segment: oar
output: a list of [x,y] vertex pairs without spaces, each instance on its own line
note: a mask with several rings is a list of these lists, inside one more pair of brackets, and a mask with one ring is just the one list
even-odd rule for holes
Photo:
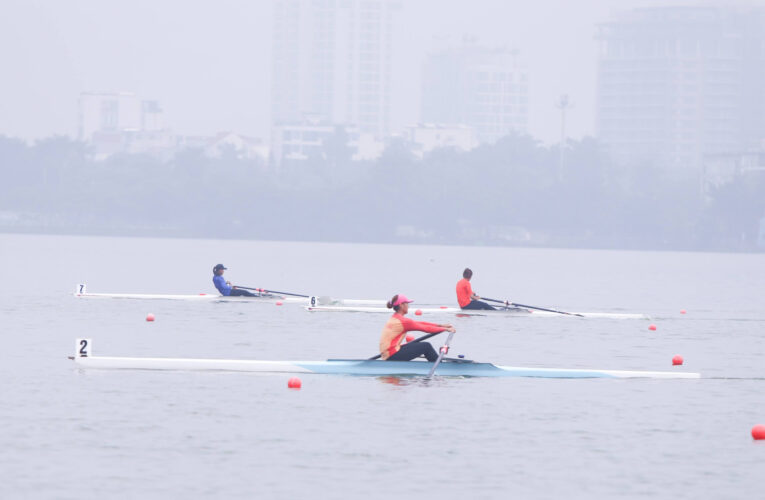
[[298,297],[307,298],[311,297],[308,295],[291,293],[289,292],[285,292],[256,288],[247,287],[243,286],[236,285],[232,288],[237,288],[247,290],[270,293],[274,294],[283,295],[293,296]]
[[439,353],[438,357],[430,371],[426,379],[431,379],[433,375],[441,361],[449,349],[449,344],[455,332],[451,331],[444,345],[439,349]]
[[[413,343],[418,342],[429,339],[430,338],[442,332],[438,332],[436,333],[430,333],[422,336],[408,343]],[[375,360],[381,357],[381,354],[378,354],[378,355],[368,358],[368,360]]]
[[580,317],[584,317],[584,315],[578,313],[574,313],[539,307],[527,305],[511,302],[494,299],[483,297],[480,299],[507,305],[511,305],[517,307],[532,309],[548,312],[556,313],[566,315],[572,315]]

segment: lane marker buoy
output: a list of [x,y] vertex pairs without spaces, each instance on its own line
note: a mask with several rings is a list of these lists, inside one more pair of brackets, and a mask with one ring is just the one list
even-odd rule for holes
[[756,425],[752,428],[751,432],[753,439],[757,440],[761,440],[765,439],[765,425],[759,424],[757,425]]
[[652,331],[656,331],[657,329],[656,325],[652,324],[650,325],[649,325],[648,329]]
[[678,355],[675,355],[672,359],[672,364],[676,366],[677,365],[682,365],[684,361],[682,356]]
[[146,317],[146,321],[148,322],[152,322],[155,321],[155,315],[152,313],[148,313]]
[[302,383],[300,379],[296,377],[293,377],[288,380],[288,388],[293,389],[300,389],[302,385]]

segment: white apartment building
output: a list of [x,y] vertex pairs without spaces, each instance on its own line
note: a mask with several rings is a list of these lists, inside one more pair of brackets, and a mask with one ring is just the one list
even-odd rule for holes
[[116,93],[85,92],[80,94],[78,102],[78,139],[91,145],[97,159],[103,159],[117,152],[166,154],[174,145],[172,136],[165,126],[162,110],[156,101],[141,100],[135,93],[124,92]]
[[672,172],[698,173],[706,156],[743,152],[757,147],[765,136],[765,10],[760,8],[712,7],[663,7],[637,9],[624,12],[599,27],[598,116],[598,136],[615,160],[622,162],[651,162]]
[[392,30],[394,13],[400,7],[396,2],[385,0],[277,0],[274,8],[273,41],[272,120],[274,128],[303,124],[307,120],[316,121],[333,126],[348,126],[381,142],[390,131]]
[[469,151],[478,146],[478,140],[474,129],[465,125],[419,124],[407,127],[403,135],[411,145],[413,153],[421,158],[426,154],[434,150],[442,148],[450,148],[461,152]]
[[78,139],[82,141],[91,141],[97,132],[143,131],[147,132],[161,130],[165,128],[163,120],[162,110],[156,101],[141,100],[136,94],[127,92],[113,93],[85,92],[80,94],[78,102],[79,111],[78,120]]
[[517,51],[506,49],[492,49],[467,43],[460,47],[443,50],[429,55],[424,63],[423,74],[421,122],[450,125],[465,125],[475,130],[477,140],[482,143],[493,142],[513,132],[526,133],[528,126],[529,96],[528,75],[520,61]]
[[384,143],[373,139],[369,134],[360,134],[357,128],[343,125],[334,125],[322,121],[316,117],[307,117],[300,123],[277,125],[272,128],[271,148],[270,152],[272,164],[279,166],[285,163],[293,163],[313,159],[325,160],[346,152],[353,161],[372,160],[380,156],[384,148]]

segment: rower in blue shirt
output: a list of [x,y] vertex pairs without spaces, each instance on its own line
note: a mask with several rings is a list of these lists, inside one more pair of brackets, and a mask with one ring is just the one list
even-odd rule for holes
[[214,285],[223,296],[242,296],[255,297],[256,295],[246,290],[240,289],[231,285],[231,283],[223,278],[223,273],[227,268],[222,264],[217,264],[213,269],[214,276],[213,281]]

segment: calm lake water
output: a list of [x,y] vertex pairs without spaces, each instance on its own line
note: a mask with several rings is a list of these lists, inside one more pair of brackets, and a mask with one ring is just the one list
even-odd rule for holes
[[[5,498],[451,498],[764,498],[765,442],[752,441],[750,429],[765,420],[765,301],[765,255],[374,245],[11,235],[0,235],[0,258],[6,270],[0,310],[4,346],[0,368],[0,497]],[[68,359],[78,337],[92,338],[95,355],[291,359],[374,356],[385,315],[356,313],[309,313],[294,304],[214,303],[74,298],[75,284],[86,283],[90,292],[211,293],[211,267],[220,261],[229,268],[225,276],[236,284],[333,297],[385,299],[401,291],[418,302],[454,305],[454,287],[465,265],[474,269],[473,285],[478,294],[564,310],[645,313],[651,320],[582,319],[567,317],[491,317],[449,318],[457,328],[451,353],[506,365],[589,368],[670,370],[673,355],[685,357],[684,371],[702,372],[702,380],[435,379],[428,384],[419,379],[302,375],[302,390],[287,390],[287,374],[257,374],[79,370]],[[149,312],[157,315],[154,324],[144,321]]]

